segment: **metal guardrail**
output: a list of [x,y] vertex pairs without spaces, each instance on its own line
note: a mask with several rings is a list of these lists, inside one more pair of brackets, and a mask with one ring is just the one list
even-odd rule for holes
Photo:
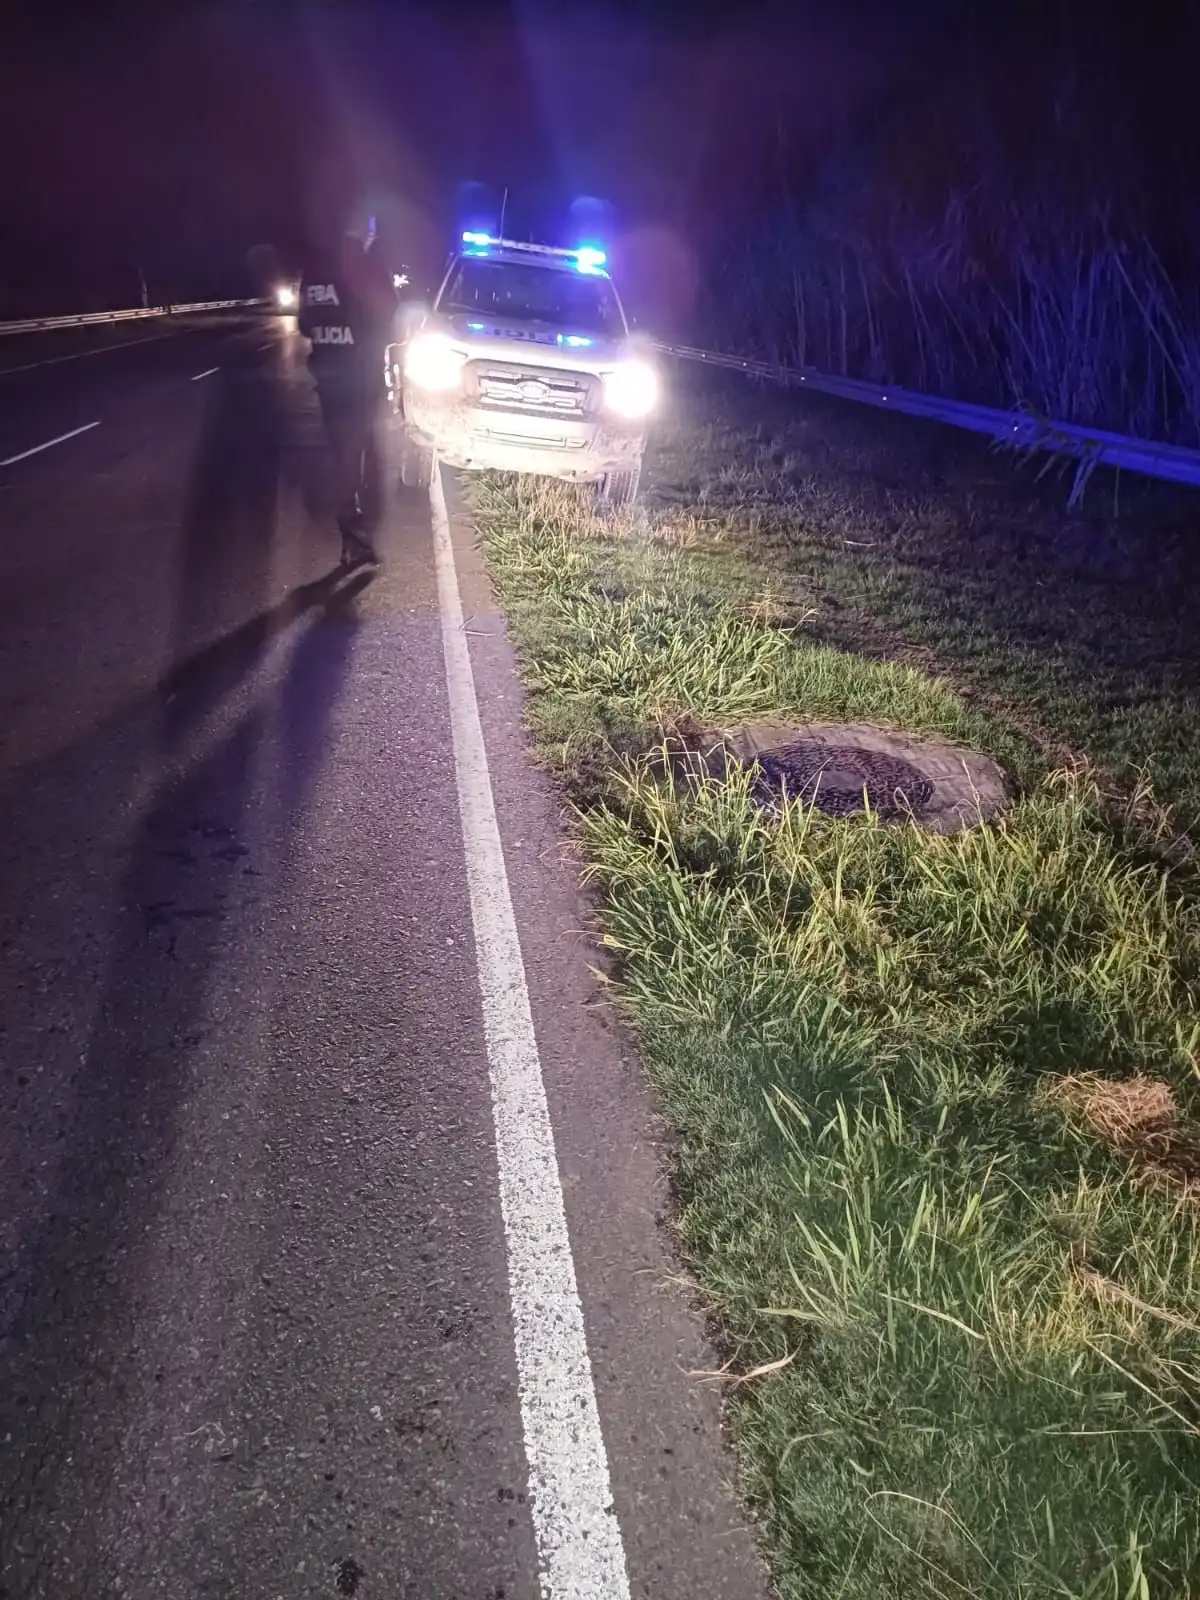
[[1006,411],[855,379],[838,377],[685,346],[661,344],[655,347],[664,355],[741,373],[768,381],[805,388],[884,409],[922,417],[991,437],[995,442],[1025,453],[1047,453],[1074,460],[1077,466],[1068,506],[1075,506],[1095,468],[1105,465],[1161,480],[1200,487],[1200,450],[1132,438],[1105,431],[1045,419],[1028,410]]
[[34,318],[0,323],[0,336],[4,335],[92,326],[138,319],[216,310],[264,306],[270,303],[267,298],[255,298],[134,308],[47,318]]

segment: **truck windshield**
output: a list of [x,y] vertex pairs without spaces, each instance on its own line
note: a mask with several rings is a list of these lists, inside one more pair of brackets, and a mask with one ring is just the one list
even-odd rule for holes
[[558,268],[481,259],[464,259],[459,262],[439,305],[440,311],[473,312],[525,321],[539,321],[603,336],[618,337],[626,331],[616,298],[607,279]]

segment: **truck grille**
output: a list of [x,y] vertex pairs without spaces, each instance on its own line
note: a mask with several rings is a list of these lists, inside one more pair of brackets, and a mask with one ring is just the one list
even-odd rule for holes
[[544,414],[584,415],[596,408],[594,404],[599,392],[598,380],[586,373],[476,360],[467,363],[464,376],[466,396],[484,406]]

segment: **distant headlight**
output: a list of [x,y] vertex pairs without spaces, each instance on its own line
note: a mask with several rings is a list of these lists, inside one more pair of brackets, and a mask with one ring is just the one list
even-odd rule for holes
[[416,335],[407,347],[404,360],[405,378],[420,387],[435,391],[448,391],[458,387],[468,352],[455,347],[442,333],[431,331]]
[[297,302],[297,293],[294,287],[285,285],[278,288],[276,292],[276,299],[278,306],[282,309],[289,309],[294,308]]
[[658,404],[660,389],[658,376],[654,368],[645,361],[634,359],[626,361],[603,377],[605,403],[610,410],[628,420],[638,420],[649,415]]

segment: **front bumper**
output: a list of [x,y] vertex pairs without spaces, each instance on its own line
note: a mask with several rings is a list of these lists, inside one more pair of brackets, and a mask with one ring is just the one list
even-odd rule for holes
[[632,470],[641,460],[645,442],[645,425],[598,417],[572,417],[481,405],[459,396],[428,395],[405,385],[404,412],[407,425],[431,445],[446,464],[463,470],[504,470],[582,482],[598,481],[611,473]]

